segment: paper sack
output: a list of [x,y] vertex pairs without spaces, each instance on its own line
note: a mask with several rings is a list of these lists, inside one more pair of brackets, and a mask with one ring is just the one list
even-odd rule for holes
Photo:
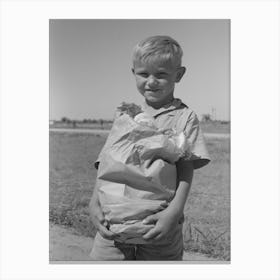
[[100,162],[97,177],[99,181],[99,188],[98,193],[100,202],[105,218],[108,222],[108,226],[111,231],[116,233],[120,236],[116,240],[121,242],[141,244],[147,242],[141,237],[155,225],[145,225],[141,222],[145,217],[163,210],[172,199],[176,190],[176,180],[177,176],[175,162],[181,157],[186,157],[190,156],[190,148],[182,132],[180,135],[173,131],[169,130],[160,130],[152,123],[140,123],[139,118],[137,123],[129,113],[119,112],[115,119],[113,126],[100,156]]

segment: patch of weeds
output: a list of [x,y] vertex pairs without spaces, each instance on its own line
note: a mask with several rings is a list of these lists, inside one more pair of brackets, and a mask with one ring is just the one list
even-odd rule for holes
[[80,209],[58,208],[52,208],[49,212],[49,221],[55,224],[61,225],[65,226],[70,227],[75,230],[77,234],[89,237],[95,237],[96,231],[97,231],[90,219],[88,211],[86,208]]
[[49,221],[50,221],[56,224],[67,226],[73,226],[72,211],[69,209],[50,209],[49,214]]
[[229,229],[220,230],[214,231],[209,228],[205,227],[202,229],[197,226],[190,223],[186,223],[184,231],[184,249],[187,251],[198,252],[206,255],[210,257],[222,260],[229,261],[230,259],[230,254]]

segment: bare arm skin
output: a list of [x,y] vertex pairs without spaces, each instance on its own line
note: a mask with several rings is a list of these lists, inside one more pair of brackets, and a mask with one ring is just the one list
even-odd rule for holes
[[193,175],[193,165],[191,161],[180,160],[176,163],[177,171],[177,178],[178,186],[174,197],[167,208],[162,211],[157,213],[153,215],[148,216],[144,221],[144,223],[149,224],[155,224],[155,227],[145,234],[142,237],[148,241],[159,240],[167,238],[169,234],[173,232],[174,226],[178,223],[180,219],[183,214],[184,206],[188,196],[191,186]]

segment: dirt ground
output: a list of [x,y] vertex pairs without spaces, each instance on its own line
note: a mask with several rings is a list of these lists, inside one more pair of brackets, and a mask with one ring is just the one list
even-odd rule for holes
[[[50,224],[49,239],[49,259],[51,263],[60,262],[72,262],[91,261],[89,254],[93,243],[93,239],[88,237],[80,236],[76,235],[74,231],[68,228],[61,226]],[[217,260],[200,254],[194,253],[190,253],[184,252],[184,261],[207,262],[212,262]]]

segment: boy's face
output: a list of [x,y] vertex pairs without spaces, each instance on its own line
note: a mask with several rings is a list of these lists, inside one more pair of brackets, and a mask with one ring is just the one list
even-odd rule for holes
[[135,76],[136,80],[136,85],[139,91],[144,97],[147,103],[153,107],[158,108],[172,101],[175,84],[180,81],[185,72],[185,67],[175,67],[172,63],[168,61],[164,61],[146,62],[136,61],[132,70]]

